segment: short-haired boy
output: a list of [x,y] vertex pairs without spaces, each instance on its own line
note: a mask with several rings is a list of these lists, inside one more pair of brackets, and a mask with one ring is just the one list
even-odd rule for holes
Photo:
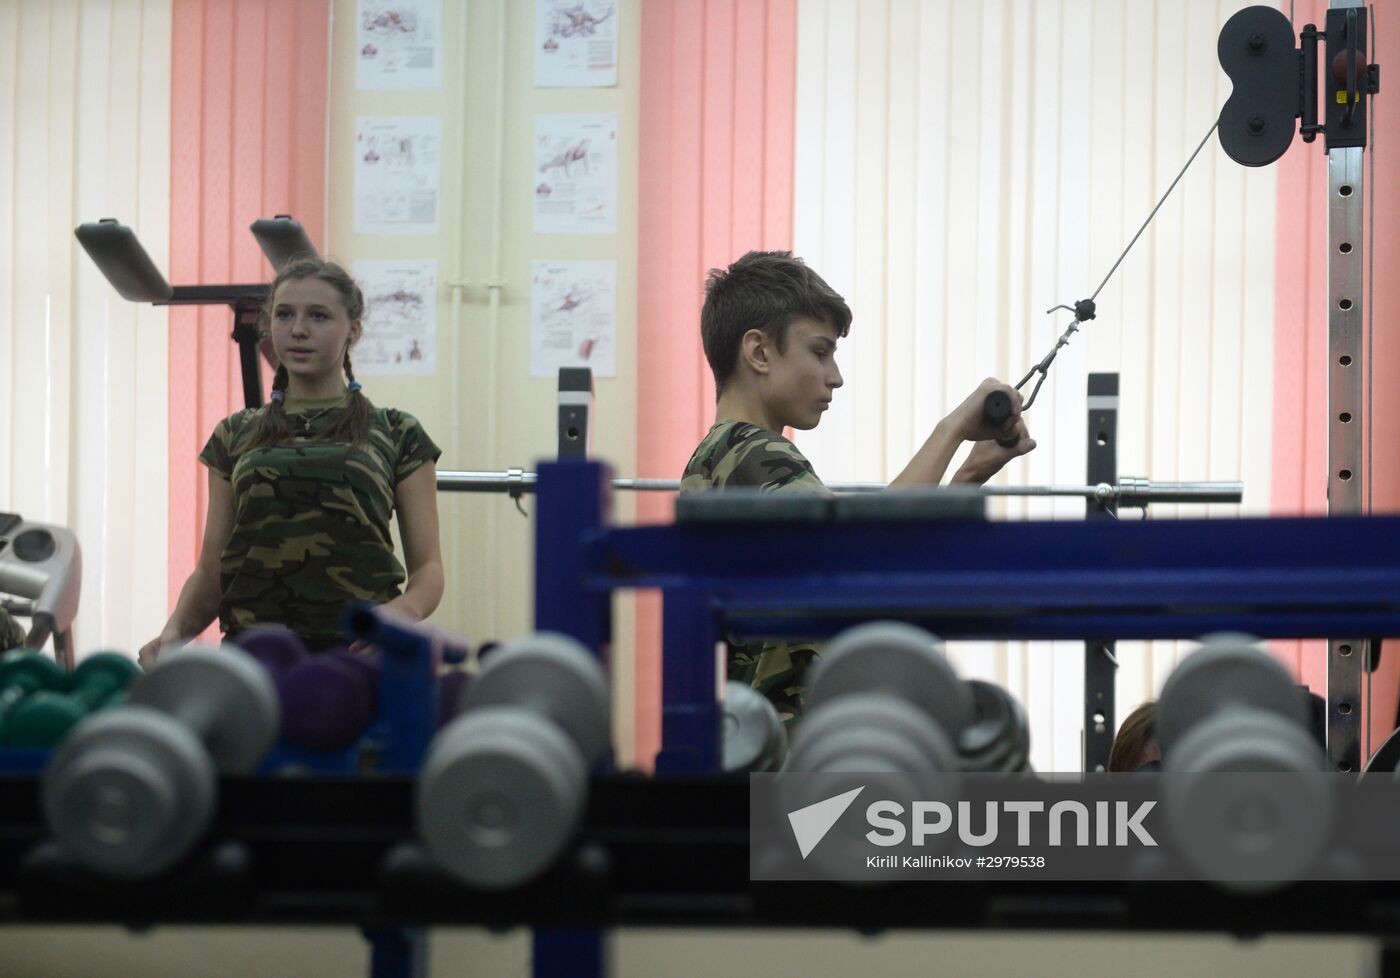
[[[717,420],[690,458],[681,483],[682,492],[744,487],[790,492],[828,492],[808,460],[782,433],[785,428],[815,429],[843,380],[835,358],[838,340],[848,334],[852,317],[848,304],[818,274],[791,253],[751,251],[725,269],[710,271],[701,316],[701,336],[717,389]],[[1011,386],[989,378],[939,423],[891,486],[938,485],[962,441],[976,442],[952,481],[981,485],[1011,460],[1036,448],[1020,416],[1021,396]],[[773,701],[786,724],[801,715],[806,684],[803,675],[817,653],[811,644],[765,643],[760,646],[730,646],[729,679],[749,683]],[[986,395],[999,389],[1011,398],[1013,413],[1001,426],[990,425],[982,416]],[[997,443],[1014,435],[1017,441],[1009,448]]]

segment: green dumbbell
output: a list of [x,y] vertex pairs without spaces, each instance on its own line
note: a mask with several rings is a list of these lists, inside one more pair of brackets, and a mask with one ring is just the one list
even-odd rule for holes
[[68,682],[68,674],[54,659],[38,651],[27,648],[17,648],[0,655],[0,746],[7,743],[6,735],[9,713],[30,694],[43,690],[64,690]]
[[87,657],[73,673],[67,692],[39,691],[26,698],[11,711],[6,730],[7,743],[12,746],[35,747],[52,747],[59,743],[76,724],[91,713],[119,701],[124,690],[141,672],[139,666],[126,656],[113,652],[100,652]]

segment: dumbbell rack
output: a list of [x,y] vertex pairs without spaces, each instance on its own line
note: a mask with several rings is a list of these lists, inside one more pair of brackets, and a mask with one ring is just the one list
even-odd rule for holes
[[504,893],[472,892],[435,867],[414,835],[411,745],[379,777],[225,778],[213,831],[197,853],[157,882],[111,884],[78,871],[47,839],[32,776],[0,775],[0,921],[355,925],[374,940],[376,976],[422,973],[420,927],[434,923],[536,926],[536,974],[579,974],[588,957],[604,967],[600,928],[623,926],[815,926],[880,930],[889,927],[1349,933],[1400,939],[1400,885],[1299,886],[1263,899],[1231,895],[1203,884],[1041,883],[1006,878],[983,883],[850,889],[842,884],[762,884],[749,881],[747,781],[719,776],[714,637],[731,628],[746,637],[782,631],[826,635],[869,616],[906,618],[946,635],[1070,638],[1092,635],[1187,637],[1227,627],[1273,636],[1324,634],[1341,626],[1384,633],[1400,627],[1400,518],[1229,520],[1135,523],[829,522],[816,533],[810,516],[787,524],[763,512],[763,522],[609,527],[608,470],[595,462],[569,461],[541,466],[536,605],[537,628],[566,632],[605,655],[611,629],[611,594],[622,587],[660,586],[666,597],[664,768],[685,776],[595,778],[580,834],[559,862],[536,881]]
[[[265,758],[259,779],[226,779],[221,786],[220,817],[228,816],[233,829],[220,824],[212,831],[210,845],[172,874],[151,882],[106,883],[73,866],[45,836],[35,779],[48,765],[51,749],[0,748],[0,796],[8,817],[0,822],[0,861],[0,893],[22,891],[22,916],[30,919],[129,920],[128,891],[139,893],[153,921],[227,921],[250,913],[259,916],[257,892],[275,894],[282,888],[276,878],[252,880],[222,861],[244,862],[247,851],[239,840],[248,832],[278,834],[270,825],[295,826],[299,854],[291,858],[285,851],[257,864],[261,874],[282,867],[302,868],[307,820],[319,824],[312,837],[345,831],[343,823],[323,801],[348,791],[357,798],[346,811],[361,833],[346,833],[350,846],[338,846],[321,867],[308,875],[317,889],[337,865],[354,867],[367,838],[384,837],[375,827],[387,809],[378,802],[391,778],[398,793],[387,807],[405,840],[412,837],[411,800],[403,784],[418,770],[437,727],[439,703],[431,641],[425,633],[393,623],[367,607],[359,610],[361,634],[382,648],[378,716],[356,745],[341,751],[317,752],[279,743]],[[387,925],[366,911],[361,927],[370,943],[373,978],[397,978],[424,973],[427,940],[420,928]],[[286,914],[275,896],[265,912],[276,918]],[[368,804],[369,810],[362,819],[359,808]],[[290,769],[300,777],[285,777]]]
[[824,638],[865,619],[894,618],[910,621],[948,639],[1191,639],[1215,631],[1244,631],[1263,638],[1322,637],[1331,634],[1394,634],[1400,623],[1400,517],[1000,523],[922,515],[916,506],[894,514],[875,508],[860,518],[850,502],[772,496],[749,500],[732,519],[625,528],[608,526],[610,470],[597,462],[564,461],[540,464],[536,566],[536,628],[563,632],[600,651],[610,640],[610,593],[623,588],[659,588],[663,594],[663,743],[658,770],[702,775],[719,770],[719,717],[714,644],[725,634],[744,642],[770,636]]

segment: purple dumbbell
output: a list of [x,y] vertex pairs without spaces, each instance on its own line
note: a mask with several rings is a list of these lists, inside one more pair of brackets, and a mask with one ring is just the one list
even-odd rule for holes
[[267,669],[277,685],[283,718],[281,734],[287,744],[313,751],[334,751],[351,747],[374,720],[378,706],[378,667],[374,657],[357,655],[342,648],[315,655],[309,654],[297,634],[278,626],[263,626],[242,632],[234,641]]
[[231,642],[242,649],[267,669],[275,682],[295,665],[307,658],[308,653],[299,636],[291,630],[281,626],[258,626],[239,633]]
[[364,733],[376,717],[378,684],[374,671],[350,661],[351,655],[322,654],[308,658],[290,669],[278,684],[283,704],[283,737],[290,744],[314,751],[334,751],[351,747]]

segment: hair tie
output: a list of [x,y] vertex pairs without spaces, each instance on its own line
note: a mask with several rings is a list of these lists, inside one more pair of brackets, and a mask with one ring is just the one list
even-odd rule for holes
[[278,389],[273,389],[270,394],[270,398],[271,400],[280,404],[285,400],[285,392]]
[[352,394],[358,392],[362,389],[362,385],[357,381],[351,380],[348,385],[348,392]]

